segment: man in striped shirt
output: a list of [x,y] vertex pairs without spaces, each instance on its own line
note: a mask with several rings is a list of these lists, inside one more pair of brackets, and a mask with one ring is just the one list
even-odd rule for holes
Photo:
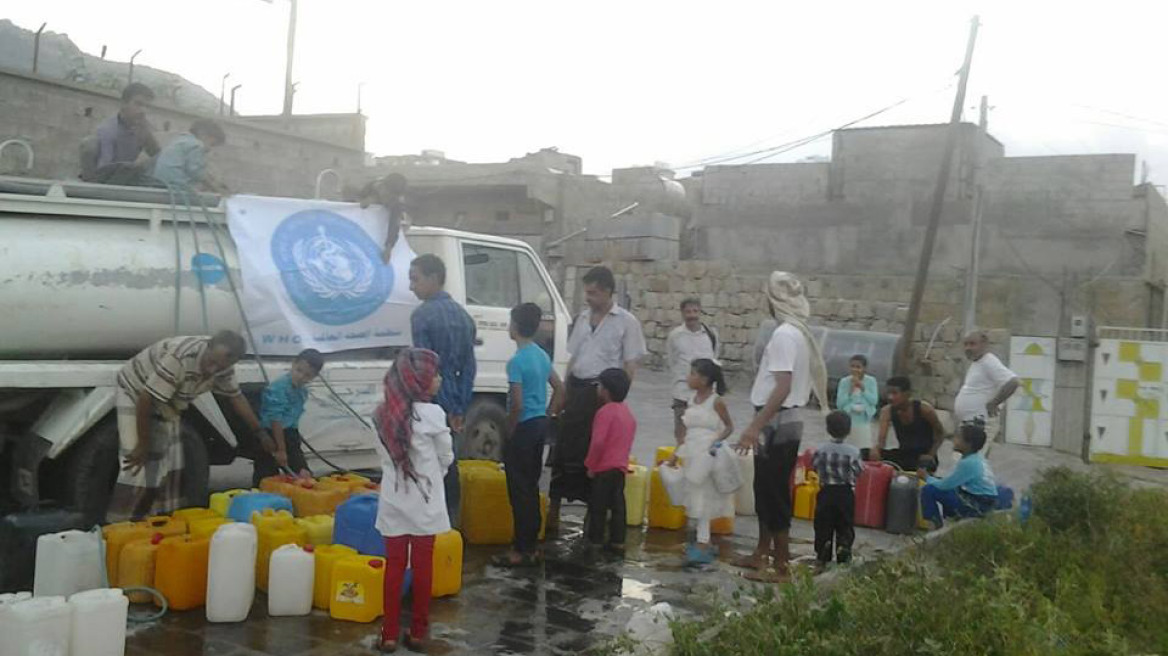
[[180,435],[180,421],[183,411],[200,395],[209,391],[229,399],[234,410],[269,451],[273,448],[272,440],[262,428],[251,407],[241,393],[232,368],[245,352],[246,346],[242,336],[230,331],[221,331],[213,337],[174,337],[157,342],[128,361],[118,375],[117,412],[122,467],[107,514],[107,521],[137,520],[148,515],[169,513],[183,505],[181,480],[183,453]]

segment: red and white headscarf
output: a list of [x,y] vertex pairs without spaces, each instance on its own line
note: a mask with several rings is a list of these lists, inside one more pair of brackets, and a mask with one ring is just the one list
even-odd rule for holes
[[402,351],[386,375],[384,381],[384,400],[374,413],[377,419],[379,436],[400,474],[398,480],[414,481],[428,502],[428,487],[432,482],[422,483],[409,456],[409,447],[412,435],[413,407],[414,402],[429,402],[432,397],[430,389],[439,370],[439,356],[430,349],[410,348]]

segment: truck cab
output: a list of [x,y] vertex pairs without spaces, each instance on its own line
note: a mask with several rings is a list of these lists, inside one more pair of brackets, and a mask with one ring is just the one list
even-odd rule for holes
[[[243,326],[231,283],[240,284],[238,255],[226,227],[222,199],[208,198],[206,210],[177,208],[164,191],[46,180],[0,178],[0,281],[0,336],[0,479],[6,482],[0,496],[27,507],[53,496],[99,521],[118,471],[118,439],[113,407],[117,372],[128,358],[161,338]],[[447,264],[447,292],[466,308],[476,323],[478,371],[461,446],[461,457],[500,459],[506,428],[506,362],[516,349],[509,337],[509,311],[520,302],[536,302],[545,312],[537,342],[548,351],[561,375],[568,364],[567,333],[571,317],[546,268],[530,245],[514,239],[414,225],[405,235],[415,253],[433,253]],[[300,433],[315,452],[346,470],[379,466],[370,416],[382,397],[382,383],[396,349],[390,347],[327,354],[324,372],[312,385]],[[183,416],[184,495],[189,504],[206,502],[209,465],[229,464],[255,447],[209,394],[199,398]],[[286,372],[292,358],[246,358],[235,366],[237,377],[254,407],[265,382]],[[199,274],[190,255],[201,248],[226,262],[226,278],[191,291]],[[328,469],[310,455],[313,468]]]

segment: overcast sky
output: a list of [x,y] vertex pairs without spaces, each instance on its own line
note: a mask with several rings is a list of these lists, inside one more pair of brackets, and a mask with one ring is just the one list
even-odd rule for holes
[[[354,111],[358,84],[364,81],[363,110],[369,117],[367,149],[382,156],[438,148],[454,159],[496,162],[550,145],[582,156],[588,173],[662,161],[680,166],[723,154],[757,150],[815,134],[908,98],[908,102],[859,125],[941,122],[947,120],[971,16],[981,14],[982,26],[974,62],[966,117],[975,121],[978,97],[990,96],[990,130],[1013,156],[1133,151],[1150,163],[1153,181],[1168,182],[1168,99],[1160,77],[1168,2],[1109,0],[1078,9],[1065,2],[863,1],[792,2],[605,0],[554,3],[546,0],[301,0],[294,77],[299,83],[297,113]],[[246,114],[281,111],[288,0],[33,0],[0,0],[0,15],[34,31],[43,20],[91,54],[108,44],[110,59],[125,60],[140,47],[139,63],[176,72],[217,94],[223,73],[242,85],[236,105]],[[829,152],[829,139],[774,156],[775,162]]]

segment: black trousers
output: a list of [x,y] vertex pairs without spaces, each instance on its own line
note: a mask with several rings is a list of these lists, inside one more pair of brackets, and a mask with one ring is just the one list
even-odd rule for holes
[[[288,466],[294,475],[308,468],[301,444],[303,440],[297,429],[285,429],[285,446],[288,457]],[[260,454],[254,459],[253,480],[253,487],[257,487],[262,479],[280,474],[279,467],[272,454],[261,450]]]
[[[755,476],[753,486],[755,497],[757,517],[761,528],[771,531],[783,531],[790,528],[793,509],[790,488],[790,479],[797,461],[800,443],[798,436],[778,442],[774,440],[773,432],[768,426],[762,439],[769,441],[762,455],[754,455]],[[801,424],[790,424],[780,427],[783,432],[801,430]]]
[[[913,473],[917,471],[921,464],[921,458],[927,456],[930,451],[926,448],[900,448],[896,449],[887,449],[881,452],[881,456],[883,461],[895,463],[902,471]],[[938,466],[936,460],[934,460],[924,467],[931,473],[935,472]]]
[[608,544],[624,545],[626,534],[625,471],[614,469],[599,473],[593,478],[590,499],[588,505],[588,524],[587,529],[589,541],[596,545],[604,544],[606,524],[608,529]]
[[454,459],[444,476],[443,482],[449,521],[452,527],[460,528],[460,511],[461,485],[459,473],[459,454],[462,438],[461,433],[452,432],[452,446]]
[[817,497],[814,521],[814,546],[818,561],[825,564],[832,561],[834,543],[834,555],[839,563],[848,563],[851,559],[852,547],[855,539],[854,520],[855,496],[853,487],[845,485],[831,485],[821,488]]
[[514,525],[514,549],[524,554],[535,553],[541,519],[539,496],[539,481],[542,471],[543,451],[549,423],[548,416],[533,418],[518,424],[504,447],[504,460],[507,488],[512,510]]
[[549,456],[549,464],[552,468],[549,495],[552,500],[563,499],[569,501],[589,501],[591,481],[583,464],[589,450],[593,420],[600,406],[595,382],[568,377],[567,386],[567,395],[565,408],[561,416],[557,437]]

